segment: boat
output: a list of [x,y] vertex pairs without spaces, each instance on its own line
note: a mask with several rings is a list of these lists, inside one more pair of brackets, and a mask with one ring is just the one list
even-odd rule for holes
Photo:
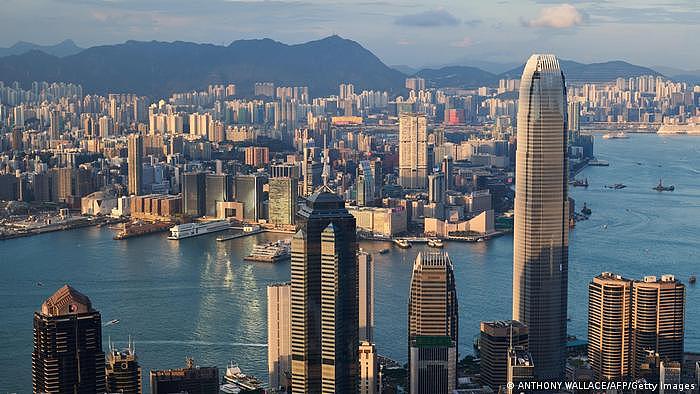
[[574,179],[571,183],[572,186],[577,187],[587,187],[589,186],[587,177],[583,180],[578,179]]
[[444,247],[444,245],[441,239],[435,238],[430,238],[432,239],[428,239],[427,244],[430,247],[436,248],[440,248]]
[[673,185],[668,186],[664,186],[661,179],[659,180],[659,184],[655,187],[652,189],[660,192],[667,191],[673,191],[675,190],[675,186]]
[[238,387],[241,393],[245,393],[258,392],[262,393],[265,388],[264,382],[253,376],[244,374],[236,363],[231,362],[228,366],[222,382],[225,385],[232,385]]
[[411,247],[412,245],[405,239],[396,239],[393,241],[398,247],[406,249]]
[[224,384],[219,387],[219,392],[225,394],[237,394],[241,393],[241,389],[237,386],[233,384],[229,383],[228,384]]
[[385,254],[389,253],[390,249],[388,248],[383,248],[385,249],[381,249],[379,252],[379,254]]
[[689,283],[691,284],[695,284],[696,282],[696,275],[691,275],[689,278]]
[[42,282],[38,282],[37,281],[36,286],[41,287],[43,286],[43,283]]
[[192,223],[187,223],[174,226],[168,230],[172,233],[167,239],[174,240],[178,240],[191,237],[227,230],[231,228],[231,224],[225,220],[217,220],[213,221]]
[[121,321],[118,319],[113,319],[103,325],[105,326],[109,326],[114,325],[119,323]]
[[609,185],[605,185],[605,188],[617,190],[622,189],[627,187],[627,186],[621,183],[614,183],[616,184]]
[[604,137],[601,138],[606,139],[627,139],[630,137],[624,132],[619,132],[617,133],[608,133],[602,136]]
[[279,240],[279,241],[262,244],[256,244],[250,254],[243,259],[249,261],[275,263],[281,261],[291,259],[291,242],[287,240]]
[[587,205],[585,201],[584,204],[581,210],[581,213],[586,216],[589,216],[592,212],[592,211]]
[[589,166],[609,166],[609,162],[608,162],[604,160],[592,159],[594,160],[590,160],[588,163]]

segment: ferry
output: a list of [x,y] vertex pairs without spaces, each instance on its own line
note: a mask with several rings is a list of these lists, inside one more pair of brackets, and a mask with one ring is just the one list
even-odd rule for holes
[[247,375],[243,373],[237,364],[233,363],[229,363],[223,378],[223,386],[228,386],[230,389],[232,384],[240,389],[239,393],[264,393],[265,386],[263,382],[257,378],[251,375]]
[[225,220],[217,220],[213,221],[196,223],[189,223],[177,225],[170,228],[171,235],[167,239],[174,240],[178,240],[191,237],[227,230],[231,228],[231,224]]
[[602,136],[604,137],[601,138],[606,139],[627,139],[630,137],[624,132],[619,132],[617,133],[608,133]]
[[405,239],[395,239],[393,242],[399,247],[404,249],[411,248],[412,245]]
[[430,247],[436,248],[440,248],[444,247],[443,241],[441,239],[435,238],[430,238],[432,239],[428,239],[427,244]]
[[588,163],[589,166],[602,166],[606,167],[609,166],[609,162],[608,162],[604,160],[592,159],[594,160],[590,160]]
[[252,261],[274,263],[281,261],[291,259],[291,242],[288,240],[279,240],[279,241],[262,244],[258,244],[254,246],[252,252],[243,259],[247,261]]

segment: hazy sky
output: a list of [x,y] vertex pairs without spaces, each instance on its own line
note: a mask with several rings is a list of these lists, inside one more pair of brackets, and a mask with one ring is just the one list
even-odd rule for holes
[[8,46],[19,40],[48,44],[70,38],[83,47],[131,40],[177,40],[226,44],[236,39],[267,37],[287,43],[297,43],[320,38],[334,33],[357,41],[375,53],[387,64],[419,66],[456,62],[468,64],[470,59],[500,62],[521,62],[532,52],[544,51],[553,52],[563,58],[587,62],[620,59],[648,66],[660,65],[686,69],[700,69],[700,0],[658,0],[654,1],[608,0],[572,1],[565,3],[548,0],[415,1],[411,0],[363,1],[302,0],[298,1],[174,0],[0,0],[0,46]]

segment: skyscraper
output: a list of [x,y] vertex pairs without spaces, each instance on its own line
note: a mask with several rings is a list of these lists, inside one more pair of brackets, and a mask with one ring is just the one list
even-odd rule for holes
[[481,362],[480,367],[481,383],[489,386],[496,392],[507,383],[508,355],[509,349],[517,347],[526,350],[528,343],[528,331],[526,326],[519,322],[510,320],[512,321],[499,321],[481,322],[480,337],[480,354]]
[[233,186],[231,176],[226,174],[205,174],[205,214],[209,217],[217,217],[217,203],[231,201],[233,196],[232,189]]
[[287,283],[283,284],[275,284],[267,286],[268,328],[268,385],[272,390],[283,389],[289,386],[289,377],[291,370],[291,285]]
[[343,200],[325,185],[315,192],[300,209],[298,217],[298,230],[292,240],[292,260],[291,264],[292,290],[291,296],[292,322],[292,393],[353,393],[357,392],[358,374],[358,277],[356,227],[355,218],[347,211]]
[[642,280],[633,282],[631,303],[633,308],[631,337],[631,343],[633,354],[633,376],[637,377],[646,356],[646,351],[653,348],[662,360],[683,362],[684,336],[685,287],[672,275],[663,275],[660,279],[654,276],[647,276]]
[[101,315],[92,305],[88,297],[65,284],[41,305],[41,310],[34,313],[34,349],[32,353],[32,383],[34,393],[68,393],[91,394],[105,392],[105,355],[102,350],[101,323]]
[[183,213],[193,217],[198,217],[206,214],[206,174],[202,172],[193,172],[183,174],[182,189]]
[[298,190],[298,182],[297,178],[283,177],[269,179],[269,222],[278,225],[293,225],[296,221]]
[[359,388],[358,392],[361,394],[377,394],[379,389],[378,362],[375,345],[367,341],[361,341],[359,348],[359,361],[360,365],[359,380]]
[[632,281],[611,273],[606,272],[595,277],[589,285],[588,330],[588,358],[596,379],[601,380],[617,380],[629,377],[631,350],[630,346],[631,314],[631,297]]
[[544,380],[554,380],[564,378],[567,306],[568,256],[567,141],[566,118],[566,97],[565,80],[557,59],[552,55],[536,55],[531,56],[524,69],[521,80],[518,112],[514,236],[513,318],[527,325],[529,330],[529,351],[534,361],[536,378]]
[[373,343],[374,319],[374,264],[372,256],[361,250],[358,254],[359,299],[359,340]]
[[128,138],[128,191],[130,195],[140,195],[142,191],[141,187],[143,166],[142,167],[143,143],[143,138],[138,134],[131,134]]
[[244,219],[250,221],[256,222],[259,220],[264,218],[263,211],[263,192],[264,178],[256,174],[249,175],[237,176],[235,179],[235,187],[236,201],[240,202],[244,204]]
[[507,388],[507,394],[522,393],[523,391],[518,388],[519,383],[532,381],[535,377],[535,366],[531,355],[526,349],[515,347],[508,350],[507,367],[507,382],[513,383],[512,387]]
[[402,187],[409,189],[425,189],[427,185],[428,163],[427,124],[427,117],[423,114],[416,114],[404,113],[400,115],[399,128],[399,182]]
[[130,340],[128,348],[121,350],[114,348],[110,345],[106,366],[106,380],[107,392],[113,393],[134,394],[142,394],[141,373],[141,368],[138,363],[134,350],[133,345]]
[[409,384],[411,393],[452,392],[456,385],[456,352],[458,341],[458,304],[453,269],[450,257],[446,253],[420,252],[416,258],[413,268],[410,289],[408,311]]

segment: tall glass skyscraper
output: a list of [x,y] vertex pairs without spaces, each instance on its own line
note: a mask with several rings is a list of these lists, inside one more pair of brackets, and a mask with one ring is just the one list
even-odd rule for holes
[[517,125],[516,179],[514,236],[513,318],[527,325],[529,329],[529,350],[534,361],[536,378],[544,380],[563,379],[565,367],[568,267],[567,131],[567,112],[565,79],[556,56],[536,54],[531,56],[526,65],[521,79]]
[[358,384],[358,315],[358,276],[356,222],[354,217],[346,210],[344,200],[324,185],[315,192],[300,209],[298,216],[298,230],[292,240],[291,283],[291,301],[292,393],[356,393]]

